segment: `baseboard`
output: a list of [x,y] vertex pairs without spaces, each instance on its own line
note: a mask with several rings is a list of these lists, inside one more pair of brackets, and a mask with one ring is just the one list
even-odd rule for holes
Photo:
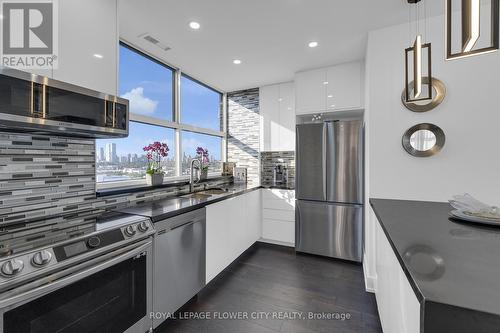
[[377,277],[375,276],[368,276],[367,273],[368,271],[366,265],[367,261],[365,260],[363,260],[363,271],[365,283],[365,289],[367,292],[374,293],[376,292],[376,283]]
[[257,241],[259,242],[272,244],[277,245],[278,245],[295,248],[295,244],[293,243],[284,242],[275,240],[272,240],[261,238]]

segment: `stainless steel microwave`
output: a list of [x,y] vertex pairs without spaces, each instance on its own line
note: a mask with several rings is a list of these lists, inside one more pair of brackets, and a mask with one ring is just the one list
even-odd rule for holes
[[0,130],[20,131],[34,133],[49,133],[66,136],[97,138],[112,138],[128,136],[129,107],[128,100],[59,81],[50,78],[0,66]]

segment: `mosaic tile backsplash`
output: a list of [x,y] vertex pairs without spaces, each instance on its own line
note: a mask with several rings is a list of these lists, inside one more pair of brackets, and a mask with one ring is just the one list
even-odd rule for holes
[[260,152],[261,160],[261,184],[265,186],[274,186],[273,181],[273,171],[276,164],[286,164],[288,171],[288,182],[287,187],[295,187],[295,151],[282,151],[276,152]]
[[[69,138],[4,132],[0,132],[0,246],[13,233],[30,229],[38,232],[57,227],[67,227],[68,222],[76,228],[86,219],[78,217],[84,212],[99,209],[108,209],[147,202],[189,192],[189,186],[185,185],[97,198],[95,191],[95,141],[91,139]],[[232,177],[226,177],[198,184],[195,188],[216,187],[232,182]]]
[[238,167],[243,167],[247,168],[247,180],[250,185],[258,185],[260,181],[259,170],[260,133],[259,88],[241,91],[228,93],[228,127],[227,152],[228,162],[236,162]]
[[89,201],[95,200],[95,144],[93,140],[10,133],[1,132],[0,138],[0,225],[10,224],[26,220],[84,208],[91,205]]

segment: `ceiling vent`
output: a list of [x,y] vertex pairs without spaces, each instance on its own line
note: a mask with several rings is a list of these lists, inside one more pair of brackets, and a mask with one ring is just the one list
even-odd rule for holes
[[164,51],[168,51],[172,48],[161,42],[156,38],[152,36],[148,33],[145,33],[138,36],[138,37],[143,39],[152,44],[156,46]]

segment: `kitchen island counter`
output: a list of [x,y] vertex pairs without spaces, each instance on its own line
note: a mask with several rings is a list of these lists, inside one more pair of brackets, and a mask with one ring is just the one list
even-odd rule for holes
[[500,228],[465,223],[450,218],[449,213],[453,208],[447,203],[377,199],[371,199],[370,203],[400,265],[421,305],[421,332],[427,333],[432,332],[498,332],[500,325]]

